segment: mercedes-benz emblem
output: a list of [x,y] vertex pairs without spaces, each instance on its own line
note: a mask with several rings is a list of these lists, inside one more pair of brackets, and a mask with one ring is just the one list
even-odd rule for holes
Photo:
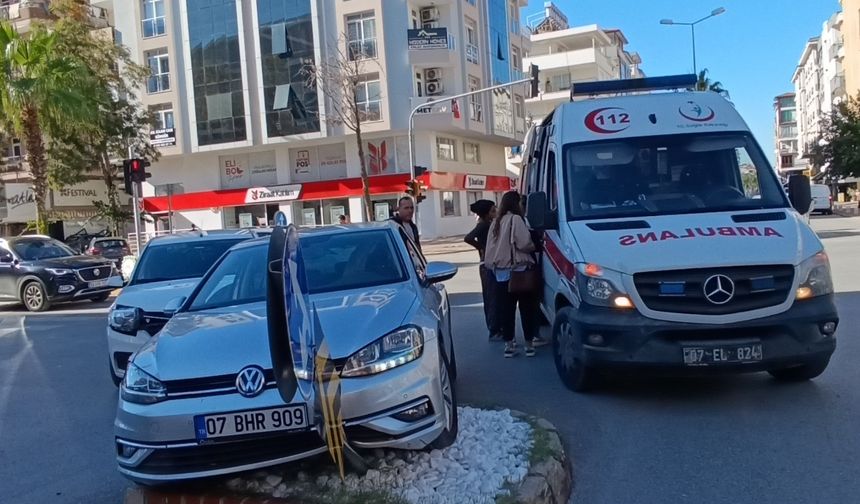
[[729,302],[733,299],[735,292],[735,284],[727,275],[718,274],[710,277],[704,282],[703,287],[704,294],[707,300],[713,304],[718,305],[723,305]]
[[93,272],[94,276],[99,277],[101,273],[100,269],[97,268],[93,270]]
[[261,393],[265,384],[265,379],[263,370],[257,366],[249,366],[242,369],[237,376],[236,381],[236,387],[238,392],[245,397],[255,397]]

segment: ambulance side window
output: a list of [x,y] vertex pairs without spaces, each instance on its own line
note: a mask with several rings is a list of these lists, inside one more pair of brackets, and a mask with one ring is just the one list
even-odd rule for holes
[[547,157],[546,184],[546,189],[548,205],[551,210],[557,210],[558,206],[558,187],[556,177],[556,157],[553,150],[549,150]]
[[525,181],[525,195],[539,190],[540,172],[540,159],[535,155],[540,153],[540,145],[543,133],[545,129],[543,126],[536,126],[533,137],[530,141],[530,147],[528,153],[526,171],[524,175]]

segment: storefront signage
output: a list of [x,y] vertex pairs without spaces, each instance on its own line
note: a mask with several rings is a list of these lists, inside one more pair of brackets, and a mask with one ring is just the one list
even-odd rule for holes
[[322,180],[331,180],[347,178],[347,168],[345,144],[339,144],[325,145],[317,147],[304,147],[289,150],[290,165],[292,181],[303,182],[310,182]]
[[291,185],[264,187],[257,187],[248,189],[245,198],[245,203],[249,204],[296,200],[300,197],[302,186],[299,184],[293,184]]
[[176,141],[175,128],[166,128],[162,129],[150,130],[150,142],[153,147],[167,147],[176,145]]
[[407,34],[409,50],[428,50],[449,49],[448,39],[447,28],[424,28],[422,29],[409,29]]
[[483,175],[468,175],[467,173],[465,181],[465,189],[470,190],[482,190],[486,189],[487,185],[487,176]]
[[[91,207],[94,201],[107,201],[108,195],[107,187],[103,181],[99,180],[89,180],[62,188],[53,190],[53,204],[57,207]],[[122,191],[118,189],[118,194],[122,203],[128,202],[127,198],[123,198]]]
[[36,219],[36,211],[35,194],[30,184],[14,183],[5,183],[6,199],[6,205],[8,213],[5,222],[27,222]]
[[296,151],[296,156],[294,168],[294,173],[299,174],[308,174],[311,170],[311,166],[310,151],[306,149]]
[[244,154],[219,157],[219,166],[222,189],[242,189],[250,187],[275,185],[278,183],[275,151]]

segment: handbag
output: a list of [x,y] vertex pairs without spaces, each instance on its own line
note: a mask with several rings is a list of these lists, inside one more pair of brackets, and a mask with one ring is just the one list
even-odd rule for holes
[[[535,265],[529,265],[524,271],[511,271],[511,276],[508,285],[508,292],[513,293],[534,293],[539,292],[542,284],[542,279],[541,270]],[[513,267],[514,264],[516,246],[513,235],[513,221],[512,221],[510,234],[511,252],[511,263]]]

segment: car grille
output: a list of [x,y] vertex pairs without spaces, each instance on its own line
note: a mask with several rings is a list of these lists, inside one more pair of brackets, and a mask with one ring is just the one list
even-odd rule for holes
[[141,329],[148,333],[151,336],[156,335],[167,323],[170,320],[171,316],[162,312],[149,312],[143,311],[141,317]]
[[[776,266],[752,266],[700,269],[676,270],[634,274],[634,283],[640,297],[648,308],[655,311],[687,314],[720,315],[754,310],[779,305],[787,300],[793,281],[795,268],[787,264]],[[714,304],[705,297],[704,283],[714,275],[723,275],[730,278],[734,284],[734,296],[730,301],[722,305]]]
[[[105,265],[78,269],[77,273],[83,281],[88,281],[103,280],[109,278],[112,274],[113,265],[107,264]],[[97,270],[99,274],[95,274]]]
[[200,445],[191,447],[156,449],[134,469],[139,472],[151,474],[168,474],[216,470],[257,463],[296,455],[324,447],[325,443],[316,431],[307,431],[275,437],[268,436],[260,438]]
[[[231,393],[235,392],[237,373],[232,374],[201,378],[167,381],[163,382],[167,392],[168,397],[173,396],[208,395],[212,395],[222,393]],[[264,371],[266,384],[265,389],[274,388],[276,385],[273,370],[269,369]]]

